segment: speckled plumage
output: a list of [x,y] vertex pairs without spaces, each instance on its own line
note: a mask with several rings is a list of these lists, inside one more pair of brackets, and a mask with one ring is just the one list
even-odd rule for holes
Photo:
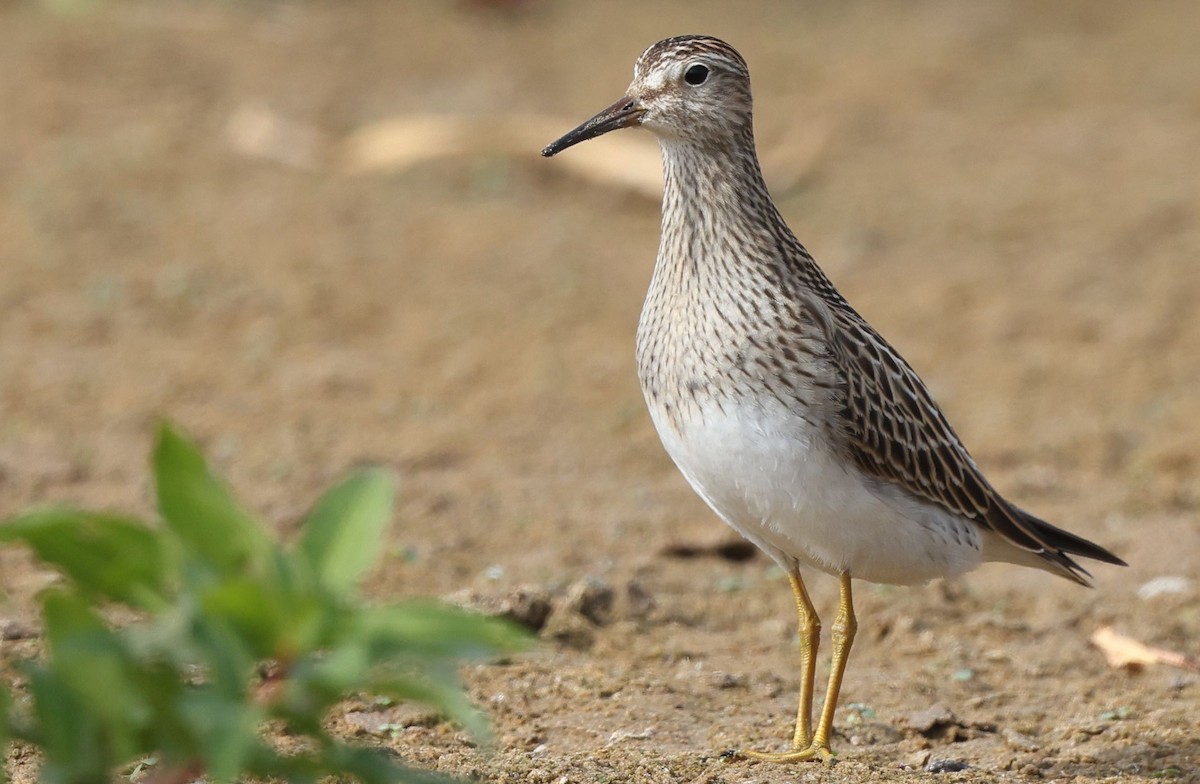
[[[749,73],[744,59],[725,42],[702,36],[684,36],[655,43],[638,58],[627,96],[546,149],[546,155],[613,129],[640,124],[657,135],[663,152],[665,185],[659,253],[638,329],[638,374],[651,415],[667,451],[693,487],[725,521],[764,549],[792,575],[804,634],[811,607],[800,576],[801,567],[814,567],[843,578],[843,608],[843,662],[853,635],[853,609],[849,606],[849,576],[877,582],[910,583],[966,572],[985,561],[1006,561],[1049,570],[1086,585],[1089,576],[1072,554],[1116,564],[1123,562],[1103,548],[1042,521],[1011,504],[990,485],[913,369],[844,299],[787,226],[768,193],[755,152]],[[793,752],[768,758],[828,757],[828,714],[815,738],[807,729],[803,696]],[[839,672],[827,698],[836,701]]]

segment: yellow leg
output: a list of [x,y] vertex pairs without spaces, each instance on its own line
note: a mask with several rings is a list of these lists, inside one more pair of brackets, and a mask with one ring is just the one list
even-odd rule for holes
[[789,762],[816,759],[829,763],[834,759],[829,740],[841,685],[849,655],[857,629],[857,623],[854,611],[850,574],[843,573],[839,576],[840,584],[839,612],[831,631],[833,651],[828,685],[819,723],[809,742],[802,742],[809,728],[809,716],[812,700],[812,684],[816,644],[814,640],[806,655],[805,630],[810,627],[805,622],[806,617],[812,619],[811,628],[819,635],[819,622],[797,573],[792,581],[802,619],[802,662],[805,670],[801,688],[800,711],[793,743],[793,751],[779,754],[752,752],[742,752],[743,756],[770,762]]
[[857,629],[857,622],[854,610],[850,574],[843,573],[839,576],[840,584],[839,612],[831,631],[833,651],[828,686],[820,720],[812,743],[813,747],[823,750],[822,756],[828,756],[832,754],[829,743],[833,720],[841,686],[849,655]]
[[801,658],[801,681],[796,723],[793,738],[793,750],[800,750],[808,747],[812,740],[812,729],[811,722],[817,650],[819,646],[821,626],[820,620],[810,599],[798,569],[794,568],[789,577],[796,604],[798,619],[798,630]]

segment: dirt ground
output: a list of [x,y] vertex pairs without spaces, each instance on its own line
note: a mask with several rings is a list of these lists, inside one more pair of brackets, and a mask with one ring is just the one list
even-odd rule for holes
[[[1180,669],[1112,670],[1088,638],[1102,625],[1168,650],[1200,654],[1200,310],[1200,5],[1190,2],[760,3],[751,12],[726,2],[58,2],[0,5],[0,516],[46,501],[150,512],[146,457],[156,419],[166,415],[197,436],[244,498],[285,531],[320,489],[349,466],[371,460],[396,467],[403,493],[389,559],[371,585],[378,598],[466,592],[496,603],[522,589],[556,605],[535,653],[466,670],[470,691],[495,719],[492,751],[481,752],[457,729],[405,710],[351,703],[334,721],[347,732],[425,766],[496,782],[1054,781],[1200,780],[1200,675]],[[655,200],[540,159],[487,148],[350,175],[332,151],[353,131],[390,117],[432,114],[475,118],[484,141],[496,116],[558,118],[563,131],[621,95],[639,51],[661,36],[710,32],[739,46],[754,73],[761,146],[784,216],[847,296],[920,370],[995,485],[1025,506],[1120,553],[1130,568],[1097,567],[1094,591],[1016,567],[988,566],[960,581],[908,589],[858,585],[860,631],[836,718],[838,765],[779,767],[722,757],[731,747],[782,748],[790,732],[798,676],[790,592],[764,556],[737,561],[718,552],[734,536],[696,499],[658,445],[634,378],[632,335],[658,243]],[[0,623],[36,628],[31,599],[50,577],[17,551],[0,551]],[[817,574],[810,581],[819,608],[832,619],[835,582]],[[1183,577],[1157,596],[1138,589],[1158,577]]]

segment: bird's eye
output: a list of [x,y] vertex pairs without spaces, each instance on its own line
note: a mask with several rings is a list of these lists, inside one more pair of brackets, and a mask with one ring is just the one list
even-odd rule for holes
[[710,72],[709,68],[701,64],[695,64],[688,68],[684,75],[685,81],[690,85],[696,86],[704,83],[707,79]]

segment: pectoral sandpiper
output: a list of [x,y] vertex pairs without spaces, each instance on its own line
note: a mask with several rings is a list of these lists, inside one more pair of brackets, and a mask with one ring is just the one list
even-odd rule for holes
[[[544,149],[545,157],[615,129],[640,126],[656,134],[662,148],[665,181],[660,249],[637,332],[637,369],[649,411],[666,450],[696,492],[732,527],[769,554],[788,574],[798,610],[801,658],[800,699],[791,749],[782,753],[742,752],[767,761],[831,760],[831,726],[844,670],[857,626],[851,596],[851,577],[879,583],[911,584],[964,573],[987,561],[1001,561],[1043,569],[1087,586],[1090,576],[1072,555],[1123,565],[1110,551],[1037,518],[1004,499],[985,478],[918,376],[901,356],[848,304],[786,225],[768,193],[755,152],[749,70],[740,53],[715,37],[683,36],[657,42],[637,58],[632,82],[624,97]],[[801,576],[803,566],[836,575],[840,582],[840,607],[832,629],[832,663],[824,704],[814,730],[811,714],[820,623]]]

